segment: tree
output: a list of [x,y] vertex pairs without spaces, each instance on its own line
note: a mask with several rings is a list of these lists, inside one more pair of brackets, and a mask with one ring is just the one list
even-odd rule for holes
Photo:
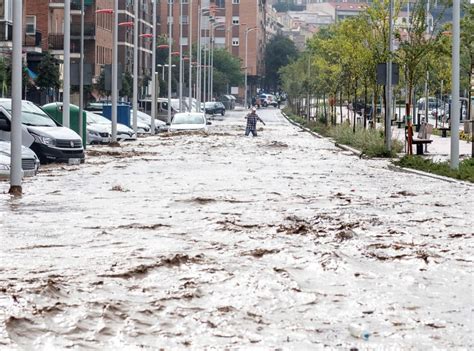
[[282,35],[276,35],[267,43],[265,51],[265,86],[272,90],[277,90],[281,83],[279,72],[280,68],[287,65],[298,57],[298,51],[293,41]]
[[213,95],[220,95],[226,93],[228,86],[237,86],[242,84],[244,76],[241,69],[241,63],[239,59],[231,55],[227,50],[223,49],[215,49],[213,52]]
[[39,63],[38,70],[38,75],[36,79],[36,86],[44,92],[46,93],[48,101],[50,96],[55,94],[50,94],[54,91],[60,88],[60,80],[59,65],[56,59],[47,51]]
[[8,80],[9,82],[8,73],[8,66],[9,64],[5,58],[0,58],[0,81],[1,97],[5,97],[8,91]]
[[119,93],[120,97],[126,97],[131,98],[133,94],[133,78],[130,72],[126,71],[122,76],[122,87]]

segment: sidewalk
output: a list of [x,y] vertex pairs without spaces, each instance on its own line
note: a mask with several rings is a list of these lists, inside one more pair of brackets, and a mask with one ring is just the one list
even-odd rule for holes
[[[438,160],[448,160],[450,156],[451,145],[451,141],[450,137],[443,138],[437,135],[431,135],[430,139],[434,141],[428,146],[427,156],[432,156]],[[463,140],[459,140],[459,151],[460,157],[470,157],[472,149],[471,143]],[[405,143],[405,128],[397,128],[397,126],[392,126],[392,137],[397,139],[404,143]],[[416,153],[416,145],[413,148],[414,153]],[[417,133],[415,131],[415,138]]]

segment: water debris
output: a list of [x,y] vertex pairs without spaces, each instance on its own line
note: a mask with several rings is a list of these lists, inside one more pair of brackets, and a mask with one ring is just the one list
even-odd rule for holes
[[165,257],[156,262],[151,263],[147,264],[142,264],[129,268],[122,272],[112,273],[108,273],[100,275],[98,277],[120,278],[127,279],[141,277],[145,275],[150,271],[157,268],[162,267],[176,267],[184,264],[191,263],[202,263],[204,258],[203,255],[198,255],[191,257],[185,254],[176,254],[170,257]]
[[216,223],[222,225],[222,227],[218,229],[223,230],[228,230],[237,232],[242,230],[245,229],[249,229],[260,228],[265,226],[267,225],[259,224],[247,224],[241,223],[236,221],[236,219],[226,219],[218,221]]
[[353,230],[347,229],[348,230],[343,230],[337,233],[336,234],[336,238],[341,241],[352,239],[355,235],[355,233]]
[[279,253],[280,251],[280,249],[259,249],[261,248],[253,250],[252,250],[243,254],[244,255],[249,255],[254,257],[259,258],[263,257],[265,255]]
[[125,192],[129,192],[129,190],[125,189],[120,185],[114,185],[113,187],[112,185],[111,191]]
[[154,230],[165,227],[172,227],[169,225],[160,223],[152,224],[146,224],[134,223],[130,223],[132,224],[120,225],[114,228],[119,229],[133,229],[150,230]]
[[287,148],[288,146],[289,145],[283,142],[277,141],[271,141],[270,143],[265,146],[271,147],[282,148]]
[[148,151],[132,149],[133,150],[124,150],[123,148],[119,150],[101,149],[93,149],[89,150],[86,152],[88,157],[95,157],[107,156],[117,158],[129,158],[147,155],[155,155],[158,153]]

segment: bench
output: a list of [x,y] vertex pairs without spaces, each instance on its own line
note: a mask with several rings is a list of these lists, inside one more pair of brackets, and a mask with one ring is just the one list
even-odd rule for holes
[[446,138],[447,136],[447,131],[451,129],[448,127],[440,127],[437,129],[441,131],[441,136],[442,138]]
[[416,145],[416,154],[419,155],[424,155],[424,145],[426,145],[432,143],[433,140],[429,139],[419,139],[413,138],[412,140],[412,144],[415,145]]

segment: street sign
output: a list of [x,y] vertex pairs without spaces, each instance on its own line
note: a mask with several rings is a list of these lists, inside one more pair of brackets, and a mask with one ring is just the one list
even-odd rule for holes
[[[107,91],[111,91],[112,82],[112,65],[108,64],[104,66],[104,74],[105,74],[104,78],[105,88]],[[118,90],[122,90],[122,66],[120,63],[117,68],[117,82]]]
[[[382,64],[377,64],[377,74],[376,78],[377,80],[377,84],[384,85],[386,84],[386,72],[387,68],[386,63],[380,63]],[[399,65],[396,63],[392,63],[392,85],[397,85],[399,82]]]

